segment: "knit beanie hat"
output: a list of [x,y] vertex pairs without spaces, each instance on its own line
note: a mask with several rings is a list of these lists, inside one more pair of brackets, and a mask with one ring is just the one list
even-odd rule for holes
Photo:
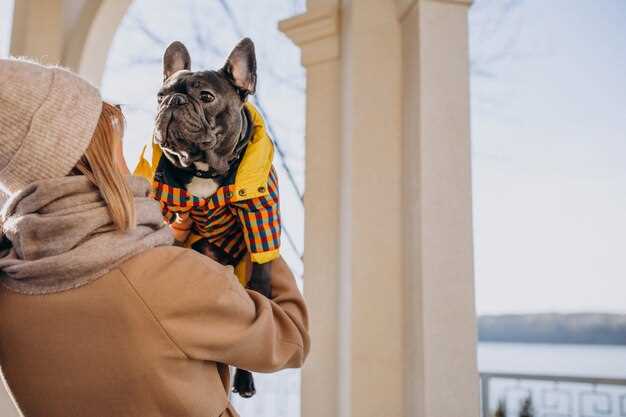
[[0,205],[5,198],[1,194],[11,195],[34,181],[65,176],[69,173],[87,149],[100,116],[102,101],[98,90],[80,77],[62,68],[45,66],[21,59],[0,59]]

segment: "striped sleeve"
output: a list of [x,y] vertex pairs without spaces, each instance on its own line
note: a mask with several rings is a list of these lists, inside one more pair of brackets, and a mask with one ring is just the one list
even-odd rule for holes
[[162,201],[160,201],[161,212],[165,221],[169,224],[172,224],[175,220],[175,212],[171,210],[169,206]]
[[177,213],[186,213],[191,211],[191,209],[187,207],[180,207],[168,205],[167,202],[159,201],[161,212],[166,223],[171,224],[175,222]]
[[180,206],[181,198],[181,190],[174,187],[170,187],[166,184],[154,181],[151,188],[150,197],[159,202],[162,215],[166,223],[171,224],[176,221],[176,214],[188,212],[191,210],[191,206]]
[[264,196],[238,202],[234,204],[237,209],[237,213],[242,225],[245,241],[253,262],[258,263],[265,263],[275,259],[279,256],[280,238],[281,233],[280,210],[278,186],[277,175],[272,167],[268,180],[268,194]]

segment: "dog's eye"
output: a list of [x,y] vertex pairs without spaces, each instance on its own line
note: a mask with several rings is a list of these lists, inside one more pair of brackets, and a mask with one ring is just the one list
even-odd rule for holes
[[163,94],[159,93],[157,97],[157,100],[160,105],[162,101],[164,97],[164,95]]
[[200,95],[201,102],[202,101],[208,103],[212,102],[215,100],[215,96],[211,93],[207,91],[202,91]]

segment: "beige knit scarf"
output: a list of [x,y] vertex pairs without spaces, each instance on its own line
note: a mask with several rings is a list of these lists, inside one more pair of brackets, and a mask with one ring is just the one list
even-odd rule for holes
[[120,232],[115,229],[107,208],[97,188],[85,176],[71,176],[34,182],[16,194],[5,204],[1,216],[3,231],[12,244],[12,248],[0,252],[0,282],[9,289],[26,294],[45,294],[63,291],[84,285],[100,277],[130,257],[152,247],[172,244],[172,238],[169,228],[165,227],[157,202],[148,197],[149,183],[138,177],[130,177],[129,181],[133,192],[137,215],[137,227],[127,232]]

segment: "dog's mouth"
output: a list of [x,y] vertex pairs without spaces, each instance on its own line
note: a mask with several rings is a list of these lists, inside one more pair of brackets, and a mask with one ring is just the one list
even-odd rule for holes
[[200,158],[196,158],[192,156],[192,155],[185,151],[180,151],[176,152],[172,151],[167,148],[162,147],[164,154],[177,166],[181,168],[191,168],[194,162],[200,160]]
[[218,143],[218,135],[206,119],[201,109],[195,109],[193,102],[185,105],[173,106],[162,105],[156,117],[155,130],[155,141],[163,150],[166,156],[176,165],[183,168],[190,168],[194,162],[204,159],[206,153],[215,148]]

